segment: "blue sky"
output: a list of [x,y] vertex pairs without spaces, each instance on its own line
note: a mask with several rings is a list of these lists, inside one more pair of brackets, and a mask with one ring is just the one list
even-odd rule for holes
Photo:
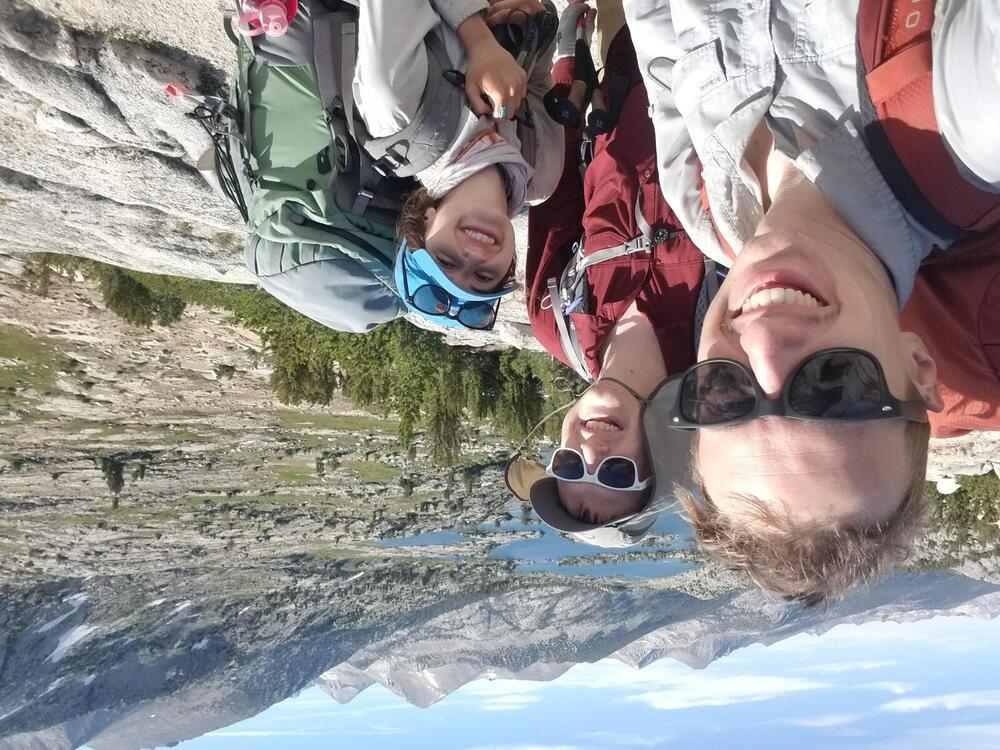
[[799,635],[768,647],[752,645],[717,661],[705,670],[695,670],[667,658],[638,671],[613,659],[576,666],[552,683],[501,680],[472,682],[428,709],[417,709],[378,684],[371,687],[346,706],[338,704],[317,688],[309,689],[245,721],[180,745],[185,750],[274,750],[437,748],[441,750],[597,750],[707,747],[769,748],[925,750],[954,747],[971,750],[1000,748],[1000,623],[955,617],[909,623],[869,623],[862,626],[838,626],[822,636]]

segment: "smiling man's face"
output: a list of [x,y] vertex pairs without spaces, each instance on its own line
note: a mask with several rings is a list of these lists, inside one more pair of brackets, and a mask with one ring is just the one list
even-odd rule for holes
[[[896,296],[890,277],[881,262],[840,219],[815,222],[800,206],[783,207],[776,203],[759,226],[758,233],[743,249],[707,313],[697,359],[723,357],[747,364],[768,396],[779,397],[787,377],[802,360],[820,349],[849,346],[871,352],[882,364],[891,393],[899,399],[914,398],[914,389],[932,407],[936,405],[936,369],[919,338],[899,330]],[[810,423],[779,417],[767,417],[732,427],[701,430],[697,458],[706,490],[720,511],[738,514],[748,495],[763,500],[798,524],[867,524],[886,519],[898,506],[909,480],[903,420],[848,424]]]

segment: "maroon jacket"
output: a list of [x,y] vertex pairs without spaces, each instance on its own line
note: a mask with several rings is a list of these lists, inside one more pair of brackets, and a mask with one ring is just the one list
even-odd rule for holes
[[[633,215],[639,190],[643,216],[653,228],[680,229],[679,223],[658,188],[653,125],[647,113],[647,98],[627,28],[620,31],[609,49],[604,89],[610,100],[609,83],[612,73],[629,77],[629,89],[613,132],[596,138],[595,156],[581,177],[581,130],[566,128],[565,169],[554,194],[543,204],[529,210],[528,252],[526,278],[528,312],[534,335],[551,354],[566,364],[553,311],[547,302],[549,278],[559,278],[572,257],[572,245],[583,237],[583,252],[587,254],[621,244],[641,234]],[[695,363],[693,333],[694,312],[704,271],[704,257],[685,233],[673,239],[656,245],[652,253],[635,253],[591,266],[586,271],[592,294],[587,313],[571,313],[588,370],[595,379],[599,374],[603,344],[619,318],[634,301],[655,328],[665,367],[671,375]],[[573,58],[558,60],[552,72],[557,94],[565,95],[573,76]]]

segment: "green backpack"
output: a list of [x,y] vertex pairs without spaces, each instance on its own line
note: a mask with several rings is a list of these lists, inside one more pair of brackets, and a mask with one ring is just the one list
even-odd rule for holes
[[[247,223],[246,262],[265,290],[295,310],[335,330],[363,333],[406,313],[395,286],[392,269],[397,247],[394,228],[403,194],[416,187],[410,176],[441,156],[458,128],[465,103],[462,90],[446,84],[442,71],[450,67],[442,46],[428,36],[428,87],[435,94],[406,130],[382,140],[369,138],[353,110],[351,88],[356,47],[357,7],[338,0],[302,0],[285,36],[247,38],[234,34],[228,17],[226,27],[237,48],[237,71],[228,101],[209,97],[192,97],[200,102],[190,116],[202,121],[213,140],[213,150],[199,168],[239,209]],[[381,154],[377,161],[368,152]]]

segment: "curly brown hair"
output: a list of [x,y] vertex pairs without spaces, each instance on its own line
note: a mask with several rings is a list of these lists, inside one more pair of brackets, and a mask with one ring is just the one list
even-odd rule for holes
[[697,452],[697,432],[692,445],[691,467],[694,480],[700,489],[703,501],[699,502],[692,493],[678,486],[675,493],[695,531],[695,538],[712,559],[732,569],[744,571],[763,589],[811,607],[830,599],[838,599],[855,585],[872,583],[890,571],[893,565],[906,558],[914,540],[925,527],[927,512],[924,496],[930,427],[928,423],[906,422],[905,439],[910,451],[909,481],[898,508],[887,520],[863,527],[843,525],[817,524],[806,527],[794,524],[764,499],[744,496],[747,514],[736,520],[721,512],[712,500],[698,471]]
[[[441,199],[436,199],[431,196],[425,187],[421,186],[407,194],[401,207],[396,229],[397,236],[404,239],[409,248],[420,248],[425,247],[426,236],[427,210],[431,208],[436,208],[440,205]],[[515,257],[507,271],[497,284],[493,291],[506,288],[515,283],[517,258],[515,253]]]
[[396,229],[397,236],[404,239],[409,247],[414,248],[424,247],[426,222],[426,213],[429,208],[436,208],[440,201],[434,199],[429,193],[425,187],[421,186],[407,194],[401,207]]

